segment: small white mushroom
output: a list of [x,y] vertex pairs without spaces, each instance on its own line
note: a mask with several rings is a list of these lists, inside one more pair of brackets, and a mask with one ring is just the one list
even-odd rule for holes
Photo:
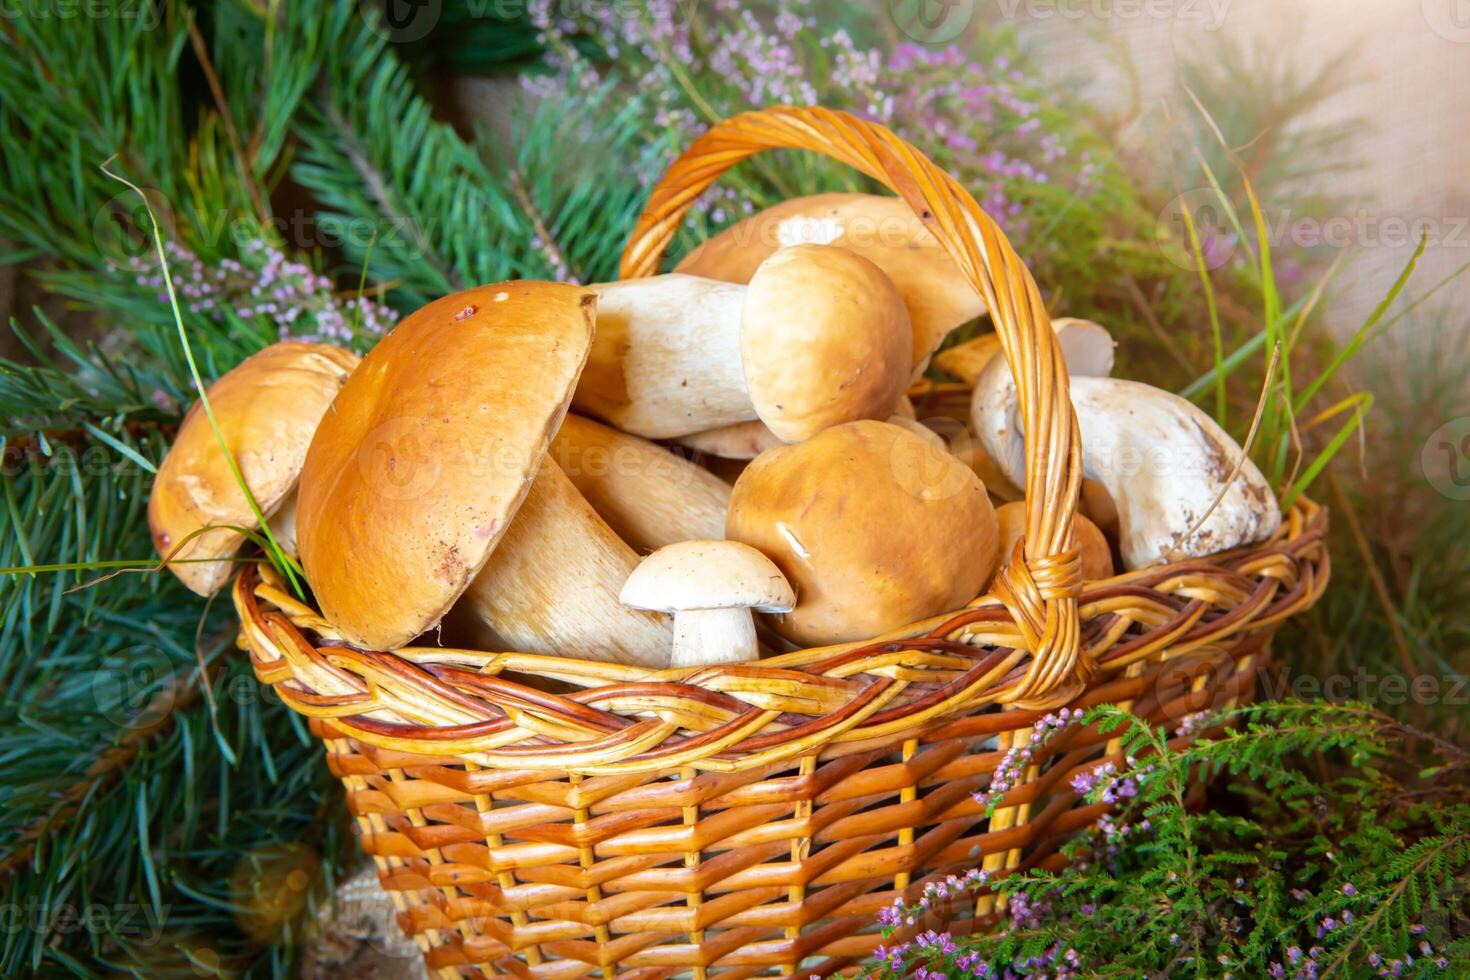
[[[1071,378],[1071,393],[1081,435],[1084,475],[1101,484],[1118,507],[1119,546],[1126,569],[1135,569],[1166,560],[1205,556],[1266,538],[1280,525],[1280,508],[1267,481],[1234,441],[1208,415],[1187,400],[1145,384],[1117,379],[1078,376]],[[978,377],[973,405],[973,424],[978,437],[1007,477],[1025,487],[1024,439],[1014,381],[1004,360],[995,360]]]
[[912,332],[907,310],[895,286],[876,264],[836,246],[800,245],[778,250],[762,263],[747,287],[679,274],[598,285],[596,336],[572,402],[579,411],[646,438],[663,440],[759,418],[781,441],[800,442],[827,427],[862,418],[886,418],[905,392],[912,364]]
[[795,606],[795,593],[777,566],[755,548],[733,541],[685,541],[663,547],[646,558],[627,579],[621,593],[621,602],[635,609],[672,613],[674,634],[670,667],[690,667],[755,660],[759,651],[751,610],[768,613],[787,613]]

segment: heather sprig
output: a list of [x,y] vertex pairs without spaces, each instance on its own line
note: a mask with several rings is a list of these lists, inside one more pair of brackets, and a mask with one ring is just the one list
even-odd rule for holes
[[[632,6],[611,4],[571,10],[553,0],[535,0],[529,11],[547,52],[547,72],[526,76],[525,87],[539,98],[594,91],[616,73],[623,87],[642,101],[647,122],[684,146],[715,120],[775,104],[817,104],[844,109],[892,127],[962,181],[1040,269],[1090,250],[1080,242],[1100,234],[1099,210],[1128,210],[1112,158],[1103,139],[1054,105],[1040,76],[1013,45],[999,44],[986,51],[901,44],[891,50],[862,42],[844,27],[818,23],[807,2],[788,3],[766,13],[726,0],[692,9],[672,0]],[[715,227],[783,197],[844,188],[833,167],[821,165],[762,170],[757,162],[755,178],[712,189],[698,205],[699,214]],[[592,39],[594,54],[577,42]]]
[[[177,285],[182,307],[191,315],[226,324],[231,317],[244,322],[261,318],[276,325],[280,339],[306,340],[351,345],[370,342],[390,330],[395,316],[389,308],[364,296],[341,297],[332,280],[290,256],[278,246],[261,238],[243,245],[240,259],[226,258],[210,265],[182,244],[170,240],[165,246]],[[163,300],[164,281],[157,262],[134,256],[124,266],[138,285],[156,291]]]
[[1064,708],[1057,712],[1049,713],[1035,723],[1026,740],[1011,745],[994,771],[986,788],[974,794],[974,800],[985,807],[987,816],[993,815],[1005,795],[1022,780],[1036,753],[1043,748],[1062,731],[1081,720],[1082,713],[1074,709]]
[[[1190,717],[1177,727],[1224,734],[1193,743],[1111,706],[1091,710],[1081,721],[1118,734],[1130,760],[1080,775],[1073,787],[1094,802],[1114,800],[1112,813],[1066,846],[1072,864],[1062,872],[1027,871],[994,877],[977,870],[926,885],[922,901],[883,910],[878,919],[888,937],[901,928],[921,931],[906,943],[889,943],[864,973],[872,977],[1049,977],[1078,975],[1272,977],[1306,980],[1330,976],[1430,977],[1469,967],[1463,942],[1453,942],[1462,892],[1470,874],[1470,790],[1439,775],[1420,775],[1419,734],[1366,705],[1282,702]],[[940,900],[983,889],[1005,896],[1006,915],[992,932],[941,940],[926,919]],[[1307,776],[1295,760],[1315,745],[1334,756],[1357,761],[1350,773],[1320,782]],[[1228,794],[1197,810],[1187,805],[1187,790],[1202,771],[1218,771],[1236,779]],[[1309,729],[1324,733],[1316,743],[1307,739]]]

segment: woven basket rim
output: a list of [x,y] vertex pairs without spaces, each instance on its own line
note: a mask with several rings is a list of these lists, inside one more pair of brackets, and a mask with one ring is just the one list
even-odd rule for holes
[[[1008,610],[991,596],[875,640],[802,650],[749,663],[661,670],[566,657],[415,645],[392,651],[363,651],[348,645],[315,609],[291,596],[272,568],[248,566],[236,578],[232,596],[256,673],[298,713],[324,720],[364,743],[421,756],[467,759],[484,768],[611,774],[686,767],[728,772],[772,764],[814,751],[899,741],[993,706],[998,711],[1027,670],[1027,652],[1003,640],[1019,636]],[[1087,703],[1120,672],[1143,661],[1214,656],[1228,639],[1264,632],[1317,602],[1331,574],[1325,541],[1327,511],[1308,498],[1299,498],[1272,539],[1203,559],[1162,564],[1088,583],[1080,599],[1085,621],[1084,640],[1098,651],[1098,676],[1072,703]],[[561,680],[582,688],[571,694],[553,694],[506,676],[509,672]],[[1111,623],[1153,617],[1150,629],[1110,636]],[[1046,714],[1046,705],[1007,710],[1005,726]],[[433,717],[456,712],[474,717],[454,723]]]

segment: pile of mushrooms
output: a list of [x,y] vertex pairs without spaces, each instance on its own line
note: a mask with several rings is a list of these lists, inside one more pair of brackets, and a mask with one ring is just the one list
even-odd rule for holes
[[[834,193],[783,202],[704,242],[665,276],[587,286],[523,281],[482,286],[438,299],[405,318],[363,357],[322,344],[280,342],[246,360],[207,389],[213,419],[195,405],[157,474],[148,513],[157,551],[188,588],[207,596],[228,582],[247,540],[266,534],[300,563],[315,604],[342,642],[386,652],[414,643],[529,652],[688,672],[795,648],[867,639],[963,608],[982,594],[1023,545],[1026,471],[1015,384],[994,333],[945,346],[952,332],[986,312],[955,264],[901,200]],[[1052,323],[1071,374],[1086,475],[1076,534],[1084,579],[1234,548],[1269,536],[1281,521],[1274,494],[1237,445],[1192,403],[1145,385],[1112,378],[1114,341],[1099,324],[1061,317]],[[961,381],[974,391],[969,408],[927,417],[924,374]]]

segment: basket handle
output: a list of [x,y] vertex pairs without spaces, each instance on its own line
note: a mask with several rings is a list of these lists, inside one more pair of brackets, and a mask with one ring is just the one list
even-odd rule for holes
[[1017,385],[1025,435],[1027,493],[1024,550],[1007,558],[992,593],[1012,615],[1033,657],[1026,676],[1004,699],[1024,707],[1050,707],[1072,699],[1094,670],[1080,647],[1077,598],[1081,585],[1080,561],[1074,546],[1074,524],[1081,482],[1080,437],[1070,398],[1067,370],[1036,283],[998,226],[956,180],[887,128],[843,112],[813,107],[775,107],[734,116],[703,133],[669,168],[655,188],[622,256],[621,275],[624,279],[652,276],[691,204],[726,170],[761,151],[782,148],[813,150],[847,164],[896,192],[944,247],[986,304]]

